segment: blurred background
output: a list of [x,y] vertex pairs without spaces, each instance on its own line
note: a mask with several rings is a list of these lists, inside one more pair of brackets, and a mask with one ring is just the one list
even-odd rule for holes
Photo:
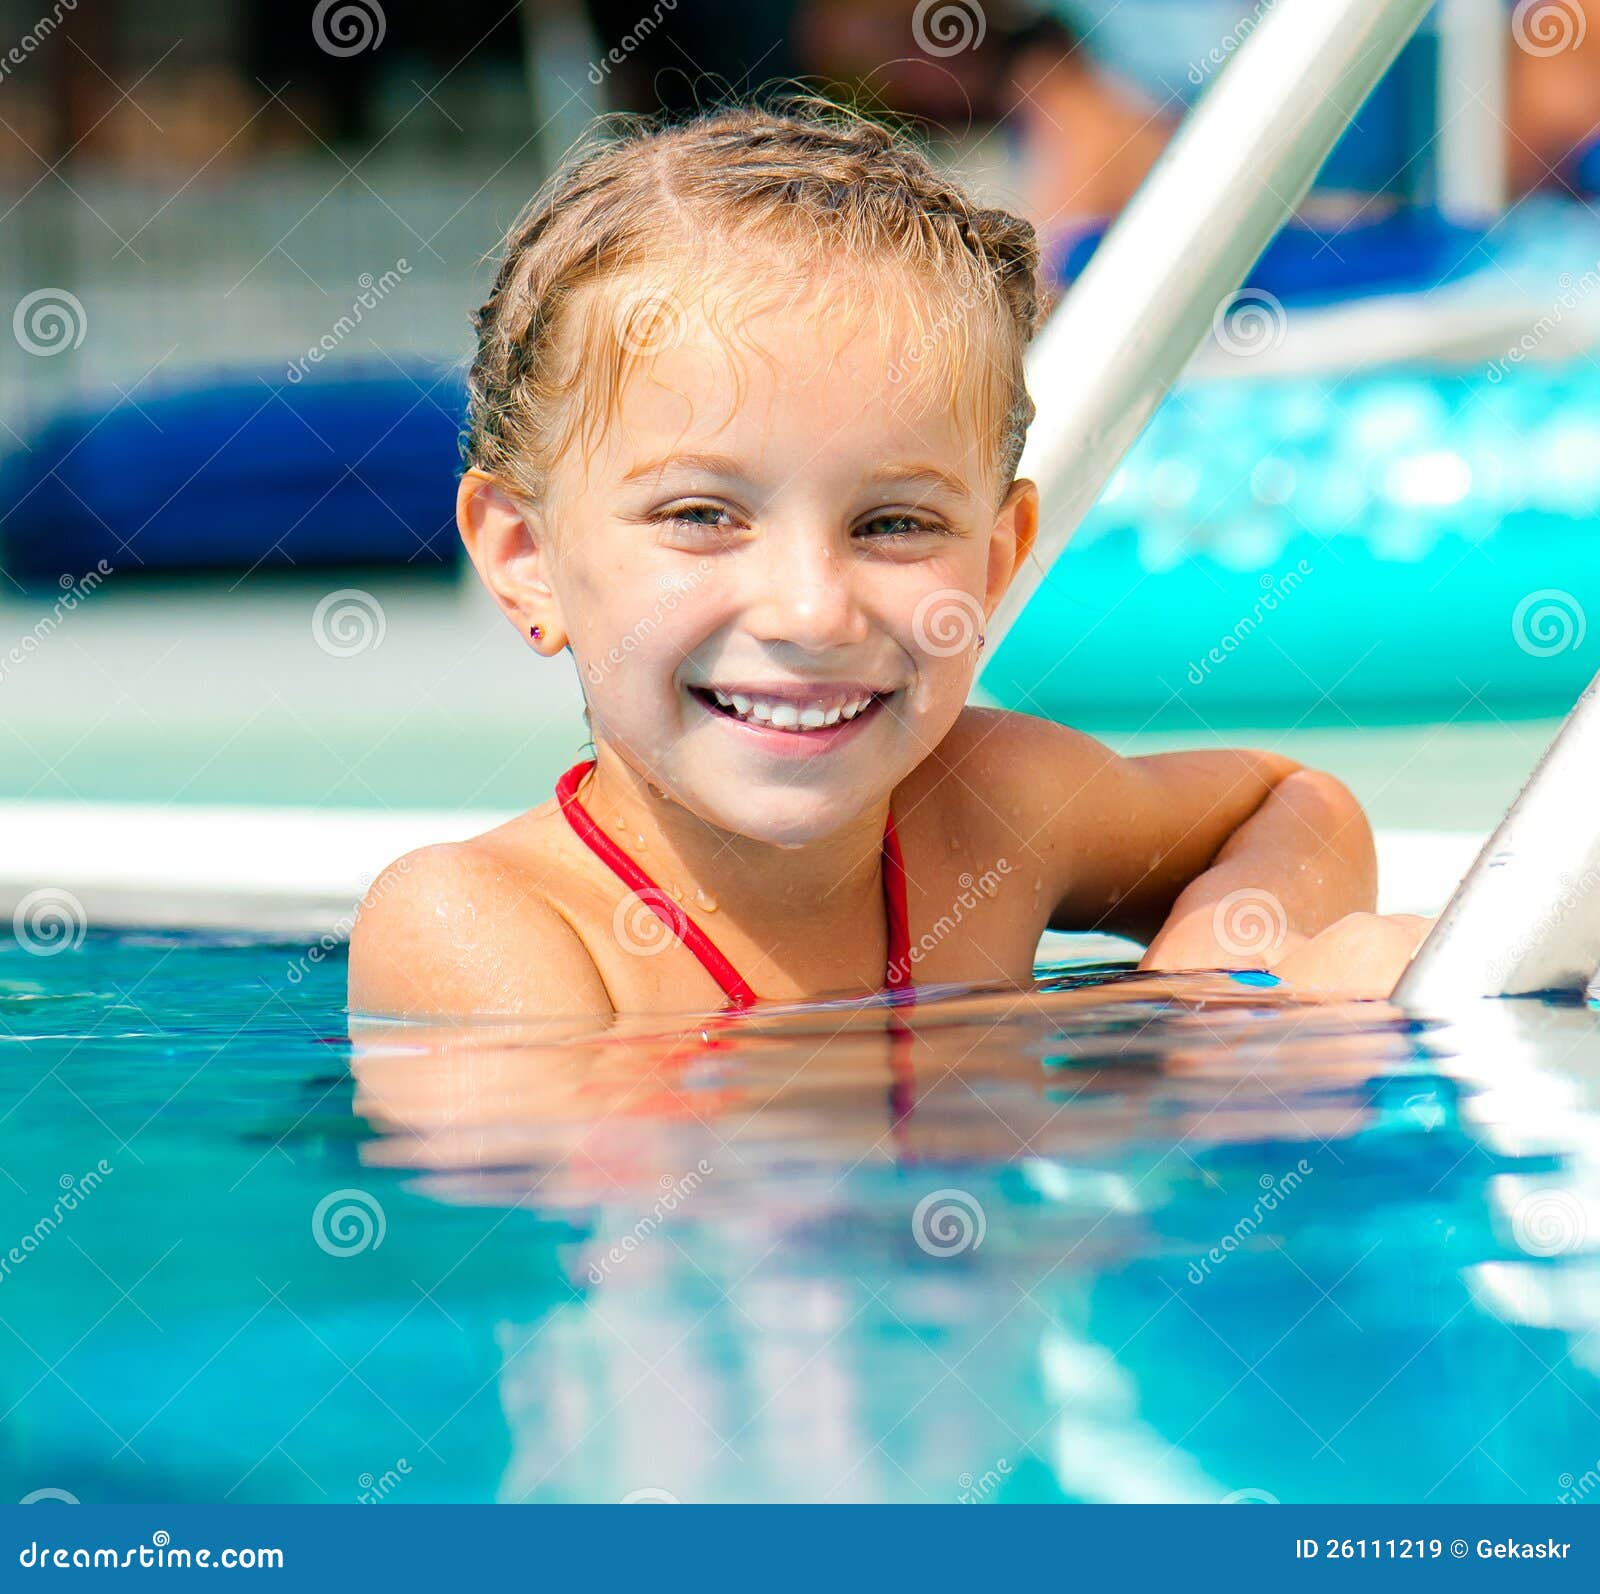
[[[533,659],[483,597],[459,557],[452,516],[462,376],[494,248],[544,175],[599,112],[674,113],[803,82],[904,128],[995,202],[1034,220],[1055,289],[1068,288],[1183,116],[1245,44],[1273,0],[912,0],[460,0],[448,7],[383,0],[0,0],[0,800],[13,841],[0,878],[37,878],[37,853],[148,894],[150,876],[216,878],[238,842],[202,843],[219,804],[347,814],[376,857],[542,799],[584,742],[580,697],[570,664]],[[1473,836],[1493,824],[1596,663],[1593,537],[1600,486],[1600,221],[1600,0],[1445,0],[1357,118],[1294,225],[1270,248],[984,678],[994,700],[1079,723],[1129,751],[1208,741],[1276,745],[1346,777],[1387,828]],[[325,827],[284,845],[259,889],[316,890],[356,867]],[[127,858],[140,816],[168,825],[143,861]]]

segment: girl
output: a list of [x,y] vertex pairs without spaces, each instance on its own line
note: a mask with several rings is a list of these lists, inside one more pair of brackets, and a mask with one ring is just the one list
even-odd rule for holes
[[349,1000],[355,1010],[405,1015],[484,1013],[602,1018],[967,980],[1027,985],[1042,930],[1098,928],[1147,941],[1145,969],[1268,967],[1297,986],[1385,995],[1426,926],[1376,917],[1373,839],[1359,807],[1340,783],[1269,752],[1199,752],[1127,759],[1053,722],[966,706],[991,613],[1034,542],[1037,489],[1014,475],[1034,407],[1024,385],[1024,351],[1042,316],[1035,233],[1025,221],[973,199],[880,125],[801,99],[778,112],[733,107],[667,129],[638,123],[558,171],[510,234],[493,288],[479,314],[457,522],[476,571],[537,655],[571,653],[584,686],[595,756],[563,776],[557,798],[474,840],[409,854],[373,883],[352,939]]

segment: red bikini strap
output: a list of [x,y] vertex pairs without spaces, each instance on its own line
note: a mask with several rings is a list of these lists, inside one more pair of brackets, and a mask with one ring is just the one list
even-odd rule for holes
[[[592,760],[573,765],[557,782],[556,793],[560,809],[577,835],[686,947],[696,957],[734,1005],[745,1008],[760,998],[698,925],[594,820],[577,797],[578,786],[596,766]],[[882,876],[888,947],[886,961],[885,985],[896,991],[910,990],[911,949],[905,868],[892,813],[887,816],[882,846]]]
[[911,948],[905,867],[892,812],[887,815],[882,850],[882,874],[888,945],[885,984],[892,989],[901,990],[910,987]]
[[576,792],[584,777],[595,768],[593,759],[573,766],[557,781],[556,794],[561,810],[577,835],[700,962],[732,1003],[743,1008],[759,1000],[755,992],[678,903],[659,888],[637,863],[601,829],[579,800]]

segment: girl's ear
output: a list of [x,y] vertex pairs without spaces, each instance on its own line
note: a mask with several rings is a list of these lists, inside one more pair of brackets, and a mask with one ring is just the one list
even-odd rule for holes
[[480,579],[524,638],[539,652],[550,656],[566,645],[566,632],[560,606],[551,581],[553,556],[548,533],[536,525],[536,517],[489,475],[475,468],[464,473],[458,489],[456,519],[463,543]]
[[1037,534],[1039,517],[1039,497],[1036,484],[1028,479],[1016,479],[999,511],[994,532],[990,542],[987,578],[986,609],[991,613],[1009,587],[1021,565],[1031,555]]

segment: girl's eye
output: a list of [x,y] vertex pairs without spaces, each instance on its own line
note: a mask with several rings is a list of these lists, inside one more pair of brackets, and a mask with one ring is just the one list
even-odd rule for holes
[[669,510],[657,518],[670,522],[684,524],[697,527],[708,527],[715,524],[714,520],[698,518],[704,516],[714,517],[727,514],[726,510],[718,506],[707,504],[692,504]]
[[944,527],[936,523],[906,514],[888,514],[865,523],[860,529],[866,540],[875,541],[902,541],[921,536],[935,536],[944,535]]

